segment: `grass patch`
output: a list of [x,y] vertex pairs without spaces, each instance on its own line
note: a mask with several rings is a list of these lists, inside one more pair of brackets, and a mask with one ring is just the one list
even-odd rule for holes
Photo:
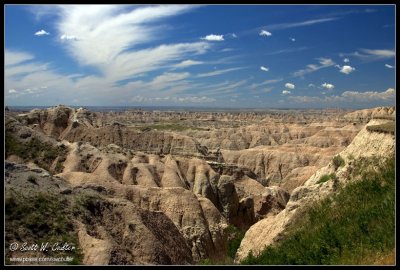
[[[62,255],[73,257],[73,261],[60,264],[81,264],[83,256],[79,248],[79,243],[77,234],[74,229],[73,218],[69,200],[63,197],[58,194],[44,193],[29,194],[29,196],[13,191],[7,191],[5,201],[5,227],[6,235],[5,240],[7,248],[13,242],[36,244],[40,245],[47,242],[49,243],[48,250],[43,252],[47,257],[60,257],[60,251],[51,251],[51,246],[56,243],[60,243],[60,247],[66,242],[71,246],[76,248],[69,251],[64,251]],[[7,249],[6,257],[9,257],[13,254]]]
[[[43,142],[35,138],[30,139],[28,142],[22,143],[17,140],[11,132],[6,130],[5,143],[5,149],[6,157],[12,155],[16,155],[22,158],[25,162],[32,161],[40,167],[54,174],[62,172],[63,168],[64,168],[63,163],[66,159],[68,151],[66,145],[54,146],[48,143]],[[51,166],[57,158],[57,163],[55,166],[54,170],[49,169]]]
[[[356,169],[360,174],[361,180],[348,184],[337,193],[309,208],[305,217],[293,223],[284,238],[276,245],[267,247],[257,258],[250,254],[241,264],[296,265],[322,265],[341,264],[356,265],[369,263],[368,258],[372,258],[380,254],[391,254],[395,247],[395,161],[393,157],[383,162],[378,163],[366,159],[356,164]],[[374,165],[376,168],[365,167],[366,164]]]
[[331,173],[333,174],[326,174],[320,177],[320,179],[315,183],[320,184],[321,184],[330,180],[330,179],[334,179],[336,177],[335,173]]
[[385,133],[394,134],[395,132],[395,122],[389,122],[387,123],[386,123],[378,125],[371,125],[366,127],[368,131],[373,132]]

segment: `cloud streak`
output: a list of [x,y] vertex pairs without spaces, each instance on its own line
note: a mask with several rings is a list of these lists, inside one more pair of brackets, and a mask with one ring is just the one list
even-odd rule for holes
[[295,77],[301,77],[307,74],[312,73],[319,70],[320,69],[329,67],[335,65],[335,64],[331,59],[327,58],[318,58],[319,62],[320,65],[312,64],[307,65],[305,69],[303,69],[293,72],[292,76],[293,75]]
[[340,18],[332,17],[331,18],[327,18],[310,20],[303,21],[299,22],[289,23],[285,23],[269,25],[268,28],[268,29],[273,30],[279,30],[292,28],[308,26],[316,24],[318,24],[333,21],[338,19]]
[[213,71],[211,72],[198,74],[196,77],[199,78],[201,78],[215,76],[223,74],[234,71],[244,69],[243,67],[239,67],[235,68],[232,68],[220,70]]

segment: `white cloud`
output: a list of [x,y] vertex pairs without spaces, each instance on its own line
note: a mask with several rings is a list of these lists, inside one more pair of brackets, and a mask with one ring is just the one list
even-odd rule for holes
[[64,34],[59,38],[62,40],[78,40],[78,39],[77,37],[73,35],[68,35]]
[[323,88],[329,89],[329,90],[334,88],[334,85],[333,84],[327,83],[326,82],[321,85]]
[[344,57],[343,62],[347,63],[351,61],[347,58],[345,58]]
[[345,65],[340,68],[340,72],[345,74],[349,74],[355,70],[355,68],[348,65]]
[[185,60],[181,62],[180,63],[173,66],[173,67],[178,68],[185,68],[190,66],[203,64],[205,63],[201,61],[189,60]]
[[224,41],[224,39],[223,35],[217,35],[212,34],[208,35],[204,37],[200,38],[203,40],[212,41]]
[[297,40],[294,38],[290,38],[291,41],[294,42]]
[[273,34],[265,30],[261,30],[259,34],[261,36],[270,36]]
[[385,68],[386,67],[390,69],[393,69],[394,67],[394,66],[387,64],[385,64]]
[[292,73],[294,77],[303,76],[310,73],[314,72],[322,68],[326,68],[335,65],[335,64],[331,59],[327,58],[318,58],[320,65],[312,64],[307,65],[305,69],[302,69]]
[[283,90],[282,93],[284,95],[285,95],[292,93],[288,90]]
[[260,70],[268,72],[269,70],[269,68],[262,66],[261,65]]
[[295,85],[291,83],[287,83],[286,82],[285,87],[289,89],[294,89],[295,87]]
[[35,32],[37,33],[33,34],[37,36],[50,35],[50,33],[45,31],[45,30],[42,29],[42,30]]
[[311,83],[307,86],[309,87],[313,87],[314,89],[315,85],[312,83]]
[[229,72],[235,71],[237,70],[244,69],[243,67],[239,67],[237,68],[232,68],[220,70],[218,70],[211,72],[198,74],[196,77],[200,78],[205,77],[215,76]]
[[7,92],[11,93],[9,94],[16,93],[18,92],[14,89],[9,89],[9,91]]

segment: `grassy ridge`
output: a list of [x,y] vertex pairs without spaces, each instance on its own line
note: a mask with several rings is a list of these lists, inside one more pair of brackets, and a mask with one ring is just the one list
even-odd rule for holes
[[[293,224],[283,240],[276,245],[265,249],[257,258],[250,254],[241,264],[298,265],[314,265],[347,264],[351,265],[364,264],[372,264],[371,258],[390,257],[395,247],[395,161],[392,157],[374,169],[372,165],[378,165],[377,159],[365,159],[359,162],[355,162],[352,178],[360,178],[359,182],[355,181],[340,190],[337,194],[318,203],[308,210],[305,218]],[[378,263],[382,263],[382,260],[374,260]]]
[[390,122],[382,124],[378,125],[375,125],[367,126],[367,130],[371,132],[376,132],[387,133],[394,134],[395,132],[395,122]]

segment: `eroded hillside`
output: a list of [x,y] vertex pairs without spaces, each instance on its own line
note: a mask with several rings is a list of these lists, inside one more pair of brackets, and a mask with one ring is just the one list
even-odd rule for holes
[[[80,205],[79,211],[71,211],[73,230],[82,253],[81,264],[193,264],[205,259],[220,260],[226,257],[231,237],[229,227],[234,226],[244,231],[266,221],[282,216],[302,188],[331,161],[334,156],[349,150],[358,142],[352,140],[367,132],[365,124],[375,115],[356,112],[336,111],[207,112],[161,112],[157,111],[91,112],[83,108],[77,109],[61,106],[41,110],[34,110],[26,113],[8,112],[6,116],[6,196],[17,197],[34,189],[42,189],[41,182],[63,181],[61,186],[53,188],[52,192]],[[249,238],[249,230],[238,254],[245,254],[249,249],[247,243],[258,243]],[[394,110],[380,108],[380,115],[394,115]],[[17,232],[10,232],[10,241],[24,238]],[[29,181],[31,173],[37,179],[38,186]]]

